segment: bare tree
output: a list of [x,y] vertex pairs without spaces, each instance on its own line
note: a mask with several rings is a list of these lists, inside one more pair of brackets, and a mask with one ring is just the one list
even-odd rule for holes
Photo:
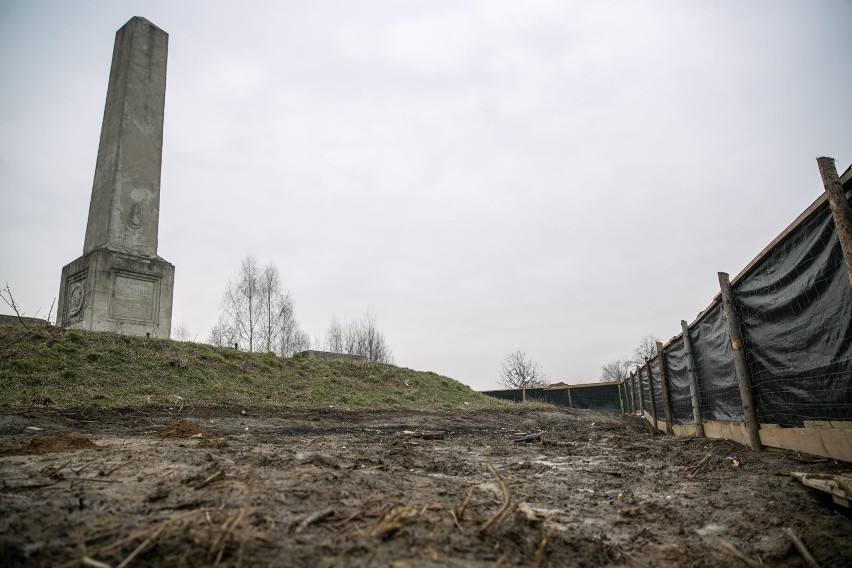
[[385,362],[390,363],[393,359],[390,346],[385,338],[383,333],[377,326],[375,314],[368,311],[360,322],[362,350],[361,354],[367,356],[371,362]]
[[325,348],[329,351],[337,353],[344,353],[344,328],[335,317],[333,317],[326,332],[325,341]]
[[361,319],[347,320],[342,326],[337,319],[333,318],[326,332],[325,345],[326,349],[334,352],[366,356],[372,362],[393,363],[392,349],[382,330],[378,327],[376,315],[368,310]]
[[292,320],[293,308],[292,301],[288,293],[282,293],[280,275],[276,266],[270,262],[259,275],[258,285],[260,306],[259,347],[266,352],[275,352],[281,341],[282,331],[286,326],[285,322]]
[[306,350],[311,348],[311,343],[310,336],[304,331],[300,327],[297,320],[292,315],[293,312],[291,303],[288,317],[282,320],[280,331],[280,339],[278,353],[280,356],[289,357],[298,352]]
[[526,402],[526,389],[531,388],[537,388],[547,386],[548,379],[540,367],[539,363],[528,358],[523,350],[519,349],[505,357],[502,363],[500,377],[499,381],[501,385],[510,388],[520,388],[522,391],[522,400]]
[[226,319],[225,314],[221,314],[218,323],[212,328],[208,339],[208,343],[217,347],[235,347],[238,343],[238,336],[233,328]]
[[256,349],[262,310],[259,272],[256,259],[251,254],[243,258],[235,278],[228,283],[223,298],[223,308],[228,324],[233,330],[239,341],[247,346],[249,352]]
[[626,359],[617,359],[602,366],[601,375],[602,380],[606,382],[620,382],[627,376],[630,370],[634,365],[633,361]]
[[659,340],[655,335],[645,335],[633,352],[633,358],[631,363],[641,366],[645,364],[645,359],[646,357],[650,359],[656,356],[657,353],[656,348],[656,344]]
[[270,263],[260,270],[254,256],[248,255],[242,260],[241,265],[234,278],[228,283],[223,298],[223,311],[218,322],[211,332],[209,340],[211,344],[232,346],[237,343],[249,351],[259,351],[274,352],[281,356],[290,356],[295,352],[310,348],[310,338],[300,327],[294,316],[294,303],[288,292],[282,290],[280,273],[274,264]]
[[188,326],[185,321],[181,321],[173,327],[171,334],[171,337],[173,340],[186,342],[191,340],[192,335],[190,330]]

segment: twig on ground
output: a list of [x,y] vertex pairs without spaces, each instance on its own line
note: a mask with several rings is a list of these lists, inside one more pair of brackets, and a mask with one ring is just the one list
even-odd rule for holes
[[488,470],[497,481],[501,490],[503,497],[503,502],[500,508],[497,512],[480,527],[479,531],[483,532],[500,521],[505,515],[509,509],[511,499],[511,495],[509,490],[505,483],[499,474],[494,468],[490,462],[486,462],[486,466]]
[[399,505],[384,514],[380,517],[369,531],[370,536],[377,538],[385,539],[389,538],[395,534],[404,526],[420,515],[419,509],[413,506]]
[[83,565],[88,566],[94,568],[111,568],[111,565],[98,561],[87,556],[85,556],[80,560]]
[[[208,552],[208,562],[212,562],[213,566],[218,566],[222,559],[227,542],[236,529],[251,512],[251,505],[255,488],[257,463],[257,457],[255,456],[252,465],[249,484],[244,505],[236,515],[226,520],[222,527],[221,531]],[[240,543],[236,565],[241,566],[246,541],[243,537]]]
[[214,473],[196,485],[194,488],[196,490],[200,489],[206,486],[212,482],[222,477],[225,475],[223,470],[217,469]]
[[340,531],[342,528],[353,520],[361,516],[362,516],[363,512],[359,510],[354,512],[345,518],[335,522],[331,525],[336,531]]
[[323,520],[334,515],[335,513],[335,509],[330,507],[323,510],[312,513],[306,516],[297,526],[294,531],[295,533],[299,533],[305,530],[310,525],[318,523]]
[[[187,517],[212,510],[208,508],[204,508],[181,514],[170,519],[154,527],[150,527],[146,529],[138,531],[110,545],[101,548],[96,551],[97,556],[110,553],[120,549],[132,542],[147,535],[151,535],[147,539],[130,554],[119,566],[125,567],[151,542],[164,530],[169,526]],[[77,566],[81,563],[86,563],[88,557],[88,565],[93,566],[103,566],[104,564],[96,564],[100,562],[86,555],[85,557],[63,564],[61,568],[69,568]]]
[[695,477],[705,464],[713,455],[709,452],[698,464],[691,469],[688,475],[690,477]]
[[784,533],[791,540],[806,562],[811,568],[819,568],[819,565],[815,559],[811,554],[804,543],[795,533],[791,528],[787,527],[782,529]]
[[721,537],[717,537],[717,542],[721,548],[742,561],[751,568],[761,568],[762,564],[741,552],[734,544]]
[[105,472],[102,472],[101,475],[105,477],[110,475],[116,471],[136,461],[136,458],[134,458],[116,466]]
[[541,566],[545,553],[546,549],[553,531],[553,529],[548,529],[542,536],[538,545],[535,553],[533,559],[533,566],[537,568],[537,567]]
[[468,492],[466,497],[460,507],[456,509],[455,514],[459,523],[461,521],[468,504],[472,497],[474,489],[475,488],[471,487]]
[[173,518],[161,524],[152,531],[151,530],[149,536],[128,555],[116,568],[126,568],[134,558],[140,554],[149,545],[167,528],[179,520],[198,513],[209,510],[210,509],[199,509]]

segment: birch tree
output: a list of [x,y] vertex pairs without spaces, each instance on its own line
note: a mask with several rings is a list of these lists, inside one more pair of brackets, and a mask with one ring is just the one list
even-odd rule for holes
[[376,316],[368,310],[362,318],[346,321],[343,325],[334,317],[325,333],[325,348],[333,352],[365,356],[372,362],[393,363],[392,347],[383,332],[378,326]]
[[223,310],[227,320],[240,344],[246,345],[248,352],[256,349],[262,311],[261,295],[259,287],[260,283],[260,277],[256,259],[248,254],[243,260],[233,280],[229,281],[223,296]]

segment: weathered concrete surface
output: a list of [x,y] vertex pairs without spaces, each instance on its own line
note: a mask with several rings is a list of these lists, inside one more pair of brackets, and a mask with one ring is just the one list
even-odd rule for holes
[[57,311],[57,324],[64,327],[166,338],[170,337],[174,276],[174,266],[157,256],[160,191],[168,35],[144,18],[134,17],[117,32],[116,36],[84,245],[83,256],[63,267]]
[[46,326],[50,325],[47,320],[40,318],[22,316],[20,318],[15,315],[10,315],[0,314],[0,326],[28,326],[33,327]]
[[94,179],[84,249],[84,254],[101,247],[148,256],[157,255],[160,190],[168,35],[144,18],[134,17],[117,32],[116,37]]
[[126,334],[164,338],[170,338],[173,298],[174,266],[159,257],[145,257],[112,251],[102,248],[84,255],[63,268],[58,307],[58,321],[62,327],[101,331],[108,331]]

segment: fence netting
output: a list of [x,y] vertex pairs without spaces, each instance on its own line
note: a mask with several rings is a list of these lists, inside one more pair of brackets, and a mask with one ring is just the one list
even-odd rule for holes
[[800,427],[807,420],[852,420],[852,289],[830,209],[827,205],[806,220],[737,284],[733,291],[743,337],[758,417],[761,422]]
[[691,424],[695,422],[693,414],[686,359],[682,337],[670,345],[664,352],[666,371],[666,376],[673,424]]
[[649,380],[647,368],[643,366],[639,370],[638,374],[639,380],[639,388],[641,399],[641,409],[650,414],[651,410],[649,386]]
[[[542,388],[526,389],[526,401],[544,402],[564,407],[595,410],[603,412],[620,413],[627,409],[627,403],[622,401],[622,391],[620,383],[603,383],[605,384],[577,385],[570,388],[558,388],[552,389]],[[517,402],[523,401],[523,393],[521,389],[507,389],[503,390],[486,391],[482,393],[502,400]]]
[[[800,427],[807,421],[852,421],[852,288],[828,201],[823,201],[738,280],[733,283],[732,292],[759,422]],[[744,421],[728,324],[721,302],[717,300],[688,330],[695,371],[699,401],[703,420]],[[672,420],[677,424],[694,423],[687,360],[687,351],[680,336],[664,347],[663,354]],[[626,386],[635,390],[645,410],[650,412],[647,367],[643,366],[628,379]],[[664,416],[660,386],[659,361],[653,359],[651,369],[658,420]],[[847,200],[852,199],[852,187],[846,185]],[[634,410],[640,410],[638,398]]]
[[654,404],[653,408],[655,412],[655,418],[659,421],[665,421],[665,414],[661,383],[662,377],[659,356],[655,356],[649,363],[650,373],[650,382],[652,386],[652,391],[654,400]]
[[707,420],[732,421],[740,421],[744,419],[729,334],[721,303],[717,301],[695,327],[688,329],[693,348],[693,354],[699,391],[699,401],[703,418]]

